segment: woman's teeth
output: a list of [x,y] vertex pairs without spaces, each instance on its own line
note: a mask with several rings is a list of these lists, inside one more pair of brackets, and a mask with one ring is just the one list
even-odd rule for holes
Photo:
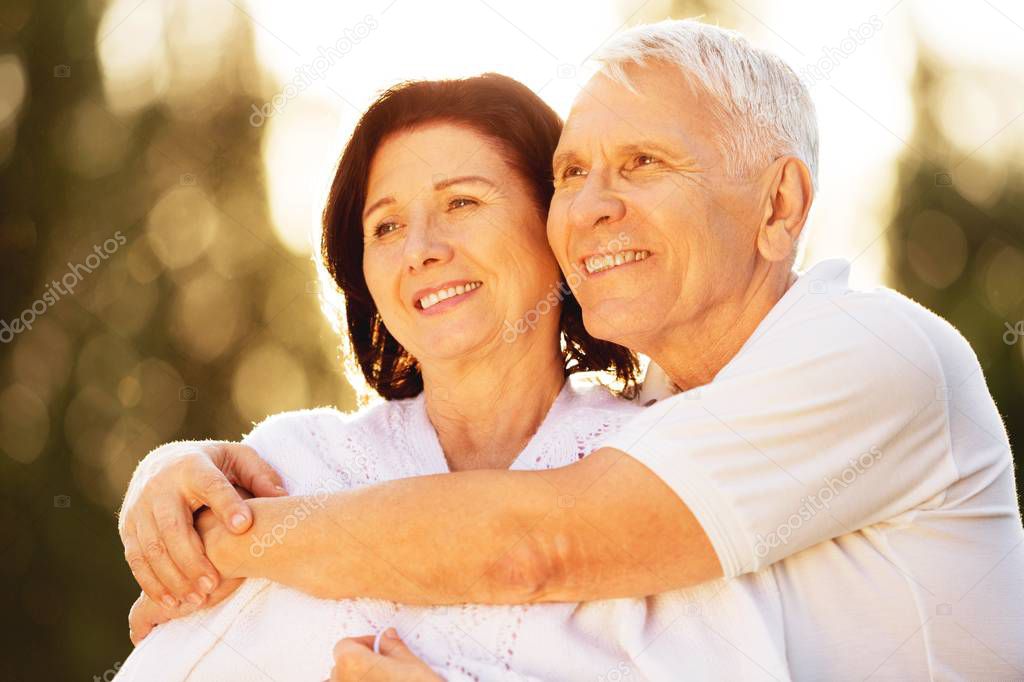
[[457,295],[463,294],[473,290],[481,286],[482,282],[474,282],[464,285],[460,285],[432,293],[427,296],[420,299],[419,304],[422,309],[425,310],[440,302]]
[[589,257],[585,260],[585,266],[588,274],[592,274],[606,270],[630,262],[643,260],[649,256],[650,252],[646,250],[625,250],[614,254],[596,255]]

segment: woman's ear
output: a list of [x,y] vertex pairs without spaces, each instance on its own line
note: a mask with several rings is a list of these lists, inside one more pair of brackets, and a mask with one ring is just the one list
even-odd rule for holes
[[773,262],[792,260],[796,254],[796,245],[807,219],[814,192],[809,170],[805,164],[795,157],[788,156],[775,161],[775,173],[771,177],[762,223],[759,230],[757,244],[759,252],[764,259]]

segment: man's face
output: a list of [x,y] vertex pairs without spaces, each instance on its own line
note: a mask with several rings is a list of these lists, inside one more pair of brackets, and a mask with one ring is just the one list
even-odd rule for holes
[[[590,81],[571,111],[553,160],[555,189],[547,224],[548,240],[583,310],[585,326],[592,335],[644,352],[661,347],[677,333],[741,303],[754,276],[759,218],[756,183],[727,175],[716,135],[722,126],[711,116],[706,93],[691,87],[676,67],[654,64],[630,69],[636,93],[600,74]],[[621,247],[621,257],[615,261],[613,250]]]

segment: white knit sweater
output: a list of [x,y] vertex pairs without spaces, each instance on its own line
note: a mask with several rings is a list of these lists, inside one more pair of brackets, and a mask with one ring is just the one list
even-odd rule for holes
[[[372,634],[393,624],[412,650],[448,680],[581,680],[614,681],[708,679],[788,679],[780,600],[770,571],[730,581],[717,581],[648,598],[510,606],[461,605],[450,607],[413,607],[375,599],[321,600],[268,580],[247,580],[233,595],[219,605],[157,627],[129,657],[120,670],[118,680],[322,680],[330,675],[333,645],[342,637]],[[352,416],[328,408],[279,414],[259,424],[245,440],[281,473],[290,494],[313,496],[397,478],[448,472],[446,461],[421,397],[377,405]],[[568,381],[537,432],[510,469],[538,469],[564,466],[585,456],[640,409],[596,386],[575,385]],[[296,508],[296,522],[317,511]]]

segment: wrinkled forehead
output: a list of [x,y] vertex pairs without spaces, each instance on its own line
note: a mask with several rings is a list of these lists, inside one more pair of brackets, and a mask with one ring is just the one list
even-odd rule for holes
[[649,141],[697,154],[713,153],[712,141],[717,125],[707,97],[674,66],[657,64],[633,67],[628,70],[629,86],[601,72],[595,75],[579,93],[567,118],[558,147],[559,151],[583,151],[601,146],[629,145]]

